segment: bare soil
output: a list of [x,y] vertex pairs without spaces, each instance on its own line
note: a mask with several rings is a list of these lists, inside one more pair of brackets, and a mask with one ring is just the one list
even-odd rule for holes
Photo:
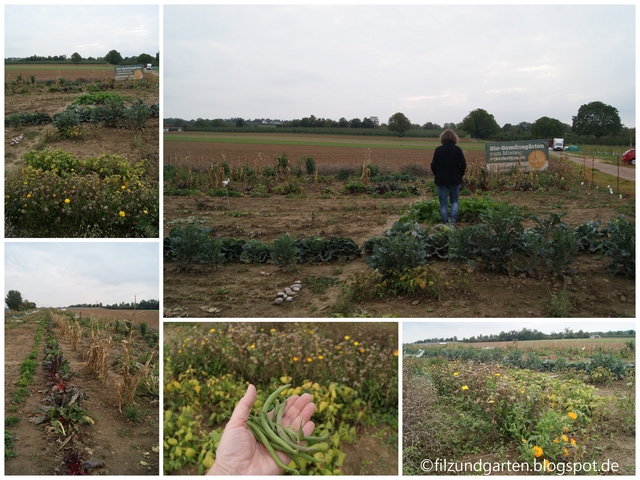
[[82,317],[95,317],[107,320],[115,319],[126,320],[132,320],[134,325],[138,325],[141,323],[146,323],[150,327],[157,329],[159,328],[159,311],[155,310],[121,310],[101,308],[76,308],[68,310]]
[[[142,140],[140,148],[136,148],[133,141],[138,132],[126,129],[100,128],[89,125],[83,125],[85,132],[85,140],[65,140],[45,144],[51,148],[75,154],[80,159],[97,156],[104,153],[118,155],[134,163],[145,158],[151,160],[153,165],[151,173],[158,179],[159,147],[159,119],[150,117],[141,136]],[[33,89],[30,94],[21,94],[5,95],[5,117],[17,113],[46,113],[50,115],[61,112],[83,93],[50,93],[40,89]],[[23,155],[41,145],[43,131],[53,128],[51,124],[33,126],[22,126],[17,128],[5,127],[5,176],[18,174],[26,164]],[[139,89],[128,89],[116,91],[134,100],[142,99],[148,105],[159,102],[159,92]],[[19,136],[25,134],[19,144],[11,145],[11,140]]]
[[[314,235],[327,238],[332,236],[349,237],[359,244],[391,227],[418,197],[385,199],[368,196],[335,196],[324,198],[309,188],[302,199],[275,195],[265,198],[242,197],[234,198],[197,196],[190,197],[164,196],[164,237],[175,226],[197,225],[211,228],[211,237],[255,239],[268,243],[284,232],[299,238]],[[370,272],[362,257],[348,263],[299,264],[295,273],[285,273],[272,264],[250,265],[232,262],[218,269],[194,265],[187,271],[179,271],[177,264],[165,258],[164,266],[164,317],[201,317],[329,317],[340,293],[341,285],[329,287],[324,293],[316,294],[304,287],[304,278],[322,276],[334,278],[345,284],[353,272]],[[549,277],[536,278],[496,274],[480,269],[467,273],[454,269],[446,262],[438,262],[434,265],[450,285],[441,301],[397,297],[368,302],[359,307],[372,317],[552,317],[551,298],[563,288],[563,280]],[[579,254],[572,266],[577,271],[567,279],[571,317],[635,317],[635,281],[618,276],[611,278],[606,269],[608,257]],[[563,220],[572,228],[590,220],[601,220],[603,225],[623,211],[627,220],[634,221],[634,200],[613,200],[610,195],[595,191],[578,193],[558,191],[554,192],[505,192],[493,195],[494,199],[527,206],[528,211],[543,216],[553,213],[567,213]],[[273,306],[275,294],[296,280],[303,280],[303,288],[293,302]],[[331,188],[339,192],[342,184],[335,181]]]
[[[32,320],[18,325],[5,325],[5,416],[18,416],[20,420],[17,426],[9,428],[18,437],[14,448],[18,456],[5,461],[5,475],[54,475],[54,470],[61,465],[65,453],[70,449],[81,452],[84,460],[92,458],[105,462],[104,469],[99,473],[114,475],[159,475],[159,406],[147,399],[138,399],[138,405],[143,413],[141,421],[137,424],[127,420],[124,413],[119,412],[113,385],[115,373],[104,384],[91,375],[83,372],[84,362],[82,353],[86,345],[86,339],[80,343],[78,351],[72,352],[69,344],[64,343],[57,332],[56,337],[74,374],[71,382],[88,395],[88,399],[83,400],[82,407],[87,410],[96,425],[80,425],[68,443],[63,444],[59,437],[50,432],[46,421],[37,427],[32,421],[41,414],[37,406],[47,395],[41,363],[43,356],[44,341],[42,341],[38,358],[38,368],[34,376],[34,383],[28,387],[31,395],[16,409],[11,403],[11,392],[16,391],[15,382],[19,376],[19,366],[25,359],[33,345],[38,324]],[[150,349],[145,342],[134,333],[134,358],[138,358]],[[114,343],[114,354],[122,354],[122,345]]]

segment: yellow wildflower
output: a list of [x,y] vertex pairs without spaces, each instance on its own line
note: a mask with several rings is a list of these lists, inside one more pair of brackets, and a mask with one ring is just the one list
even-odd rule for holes
[[456,377],[459,376],[459,372],[455,372],[452,374]]
[[543,451],[542,448],[536,445],[537,446],[532,447],[532,450],[535,456],[536,457],[540,457],[543,455]]
[[270,331],[270,333],[272,333],[276,332],[276,329],[275,328],[271,328]]
[[569,455],[569,452],[567,448],[564,448],[563,450],[563,454],[565,457]]
[[66,198],[64,202],[66,203],[64,204],[68,204],[70,203],[70,199],[68,198]]
[[394,351],[394,356],[398,356],[399,353],[397,349],[395,350]]
[[27,196],[27,198],[31,198],[32,195],[29,193]]
[[255,349],[255,344],[252,344],[250,347],[250,349]]
[[323,355],[319,355],[318,358],[319,360],[323,360],[324,359]]
[[150,212],[146,209],[144,210],[143,211],[143,212],[145,215],[149,213]]
[[465,385],[461,387],[462,392],[463,391],[468,390],[468,386],[466,385]]
[[568,415],[569,418],[573,420],[575,420],[577,418],[577,414],[573,412],[569,412]]
[[360,353],[364,353],[365,351],[365,349],[363,348],[361,348],[359,349]]
[[577,445],[575,440],[576,439],[572,438],[571,437],[570,442],[572,446],[576,446]]
[[561,438],[564,442],[568,442],[569,441],[567,436],[563,434],[561,437]]
[[213,328],[211,328],[210,331],[210,333],[215,333],[215,329]]
[[347,341],[350,339],[350,335],[349,337],[348,335],[343,338]]
[[124,211],[120,211],[119,213],[119,217],[120,216],[124,218],[126,215]]
[[360,343],[356,341],[352,343],[355,345],[353,346],[358,346],[359,344]]
[[295,355],[292,360],[295,362],[297,362],[299,360],[297,356],[296,358]]
[[311,363],[312,362],[312,358],[311,357],[307,357],[307,359],[306,359],[308,363]]

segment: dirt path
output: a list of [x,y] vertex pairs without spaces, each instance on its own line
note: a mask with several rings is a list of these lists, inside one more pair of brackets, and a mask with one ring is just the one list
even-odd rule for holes
[[570,154],[565,152],[561,155],[578,164],[584,165],[588,168],[592,167],[602,172],[616,177],[620,176],[620,178],[632,181],[635,181],[635,167],[621,164],[619,169],[617,165],[613,165],[594,159],[584,156],[586,155]]

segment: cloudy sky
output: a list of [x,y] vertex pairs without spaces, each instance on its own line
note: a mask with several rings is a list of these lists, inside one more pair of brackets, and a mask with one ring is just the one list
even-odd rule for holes
[[460,122],[472,109],[485,108],[501,125],[535,121],[544,115],[571,124],[581,105],[599,100],[618,109],[623,125],[635,128],[635,5],[602,6],[592,5],[493,5],[406,6],[373,5],[214,5],[198,6],[164,5],[164,40],[165,118],[272,118],[285,120],[313,115],[334,120],[377,116],[382,124],[400,110],[415,124]]
[[68,58],[76,51],[84,58],[91,57],[103,57],[110,51],[115,49],[124,57],[136,56],[143,53],[155,56],[159,51],[159,9],[158,5],[22,5],[5,5],[5,57],[53,56],[66,54]]
[[160,300],[159,263],[159,247],[157,242],[95,242],[91,241],[75,242],[5,242],[5,271],[4,300],[9,290],[18,290],[23,298],[36,303],[37,307],[64,307],[72,304],[101,302],[105,304],[134,302],[134,294],[138,300]]
[[468,338],[481,334],[485,335],[498,334],[502,331],[521,330],[525,328],[542,332],[548,334],[552,332],[562,332],[567,327],[576,332],[580,330],[587,331],[605,331],[636,330],[635,320],[608,320],[604,322],[600,320],[577,320],[551,319],[549,320],[540,320],[507,321],[465,320],[442,322],[420,322],[404,321],[402,328],[402,343],[412,343],[419,340],[434,338],[449,338],[455,336],[459,339]]

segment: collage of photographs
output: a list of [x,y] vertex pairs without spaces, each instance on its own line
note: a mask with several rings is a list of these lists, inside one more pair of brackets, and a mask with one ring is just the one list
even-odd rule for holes
[[3,3],[5,140],[3,252],[5,459],[0,476],[118,475],[175,476],[212,475],[339,475],[351,477],[438,475],[636,475],[635,339],[636,335],[635,224],[636,3],[610,5],[496,4],[356,4],[168,3],[163,0],[141,4]]

